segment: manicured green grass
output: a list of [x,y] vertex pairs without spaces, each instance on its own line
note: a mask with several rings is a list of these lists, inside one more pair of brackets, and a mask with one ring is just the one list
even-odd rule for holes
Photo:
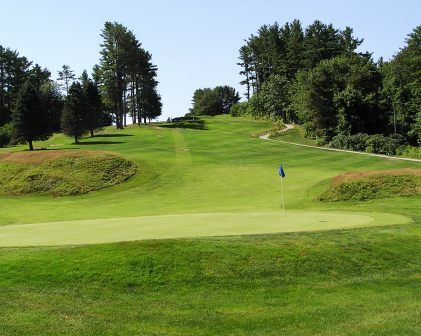
[[285,232],[326,230],[412,223],[411,219],[405,216],[387,213],[372,213],[368,214],[337,212],[287,211],[284,216],[282,212],[211,213],[199,214],[187,214],[155,216],[130,217],[110,219],[54,222],[20,225],[14,225],[0,226],[0,247],[37,246],[44,246],[78,244],[89,244],[136,240],[193,237],[239,235]]
[[[287,175],[284,183],[285,205],[287,210],[316,210],[355,211],[355,205],[341,204],[330,207],[314,199],[328,187],[331,178],[346,171],[392,169],[409,167],[418,168],[419,164],[344,153],[331,153],[253,138],[252,134],[270,128],[269,122],[223,116],[204,119],[204,124],[199,128],[131,127],[119,132],[109,127],[104,135],[82,140],[86,144],[74,145],[70,139],[58,134],[51,141],[35,144],[41,147],[60,149],[106,150],[113,151],[137,164],[139,172],[125,183],[85,195],[59,198],[43,197],[0,196],[0,225],[112,218],[134,217],[153,215],[248,211],[248,212],[280,211],[281,207],[280,197],[281,187],[278,171],[279,164],[283,164]],[[395,199],[391,208],[386,211],[407,215],[407,211],[400,211],[402,205],[406,204],[406,199]],[[356,211],[385,212],[384,207],[378,203],[371,203]],[[26,147],[13,148],[18,151]]]
[[294,128],[287,131],[278,133],[273,139],[302,144],[309,145],[317,145],[317,141],[310,139],[305,137],[304,132],[304,131],[300,126],[296,125]]
[[[353,201],[329,203],[317,201],[317,196],[327,189],[333,177],[343,172],[421,167],[418,163],[306,148],[254,138],[251,136],[271,127],[268,122],[218,116],[176,128],[172,125],[131,127],[120,132],[108,127],[101,136],[83,139],[84,144],[74,145],[71,139],[58,135],[46,142],[37,143],[37,147],[112,151],[136,163],[139,171],[124,183],[83,195],[58,197],[0,195],[0,246],[54,245],[154,238],[191,237],[75,246],[0,247],[0,335],[13,335],[365,335],[420,335],[420,259],[421,225],[420,196],[386,198],[360,202]],[[285,220],[281,218],[279,164],[285,167],[284,191],[286,210]],[[0,151],[22,151],[24,146]],[[245,235],[266,232],[271,234]],[[218,236],[196,238],[191,236]]]
[[420,308],[420,221],[412,225],[320,232],[201,239],[161,240],[76,247],[45,248],[0,249],[0,334],[6,335],[262,335],[418,335],[421,331],[419,322]]

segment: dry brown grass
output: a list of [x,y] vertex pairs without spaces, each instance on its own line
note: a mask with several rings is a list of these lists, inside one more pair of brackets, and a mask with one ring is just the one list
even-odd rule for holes
[[403,168],[401,169],[375,171],[349,172],[340,174],[336,176],[332,179],[332,185],[337,185],[348,179],[357,179],[369,176],[373,176],[394,175],[421,175],[421,169],[407,168]]
[[36,150],[38,151],[26,152],[14,152],[4,153],[0,154],[0,161],[5,161],[17,163],[30,163],[34,164],[52,161],[58,159],[68,157],[79,157],[89,155],[101,156],[104,155],[116,155],[112,152],[104,151],[81,150],[76,151],[56,150]]

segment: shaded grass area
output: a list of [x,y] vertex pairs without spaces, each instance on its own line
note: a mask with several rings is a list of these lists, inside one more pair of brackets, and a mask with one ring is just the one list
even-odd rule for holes
[[166,240],[111,244],[86,247],[0,249],[0,333],[10,335],[30,334],[35,335],[131,335],[135,334],[150,335],[278,335],[283,333],[290,335],[416,335],[421,331],[417,321],[420,311],[419,277],[421,272],[419,246],[421,242],[419,224],[408,226],[294,234],[201,239]]
[[353,200],[358,201],[365,201],[375,199],[404,196],[412,196],[421,194],[421,175],[405,174],[392,174],[372,175],[346,178],[342,181],[336,184],[334,184],[327,190],[319,196],[319,199],[323,201],[349,201]]
[[[132,162],[116,155],[100,153],[79,154],[70,152],[65,152],[60,155],[60,151],[54,151],[54,156],[50,155],[51,159],[44,153],[33,153],[14,155],[8,155],[8,161],[4,160],[0,161],[0,190],[7,194],[14,195],[47,195],[58,196],[82,194],[114,185],[122,182],[126,180],[136,172],[136,165]],[[46,156],[47,160],[41,160],[42,156]],[[27,162],[24,161],[27,156]]]
[[207,128],[205,120],[199,117],[195,117],[194,119],[192,118],[176,118],[175,121],[174,121],[170,123],[160,124],[160,127],[167,128],[175,128],[188,129],[201,130],[205,130],[209,129]]

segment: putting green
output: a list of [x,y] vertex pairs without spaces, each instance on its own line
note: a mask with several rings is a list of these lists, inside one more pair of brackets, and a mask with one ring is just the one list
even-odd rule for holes
[[0,227],[0,247],[39,246],[49,246],[75,244],[89,244],[150,239],[181,238],[186,237],[238,235],[321,230],[342,229],[373,226],[410,223],[411,219],[401,215],[382,213],[373,213],[367,214],[359,213],[321,212],[289,211],[283,217],[281,212],[225,213],[182,214],[174,215],[149,216],[91,220],[69,221],[34,224],[8,225]]

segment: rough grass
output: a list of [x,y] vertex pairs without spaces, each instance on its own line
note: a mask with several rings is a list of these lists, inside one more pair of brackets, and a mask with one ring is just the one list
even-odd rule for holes
[[84,194],[120,183],[124,181],[136,172],[136,166],[133,162],[112,154],[89,152],[65,152],[55,151],[48,153],[10,153],[3,156],[0,162],[0,191],[10,195],[45,195],[60,196]]
[[330,188],[319,196],[319,199],[323,201],[365,201],[369,200],[401,196],[412,196],[421,194],[421,169],[401,169],[403,170],[382,171],[378,171],[359,173],[348,173],[339,175],[333,179]]

